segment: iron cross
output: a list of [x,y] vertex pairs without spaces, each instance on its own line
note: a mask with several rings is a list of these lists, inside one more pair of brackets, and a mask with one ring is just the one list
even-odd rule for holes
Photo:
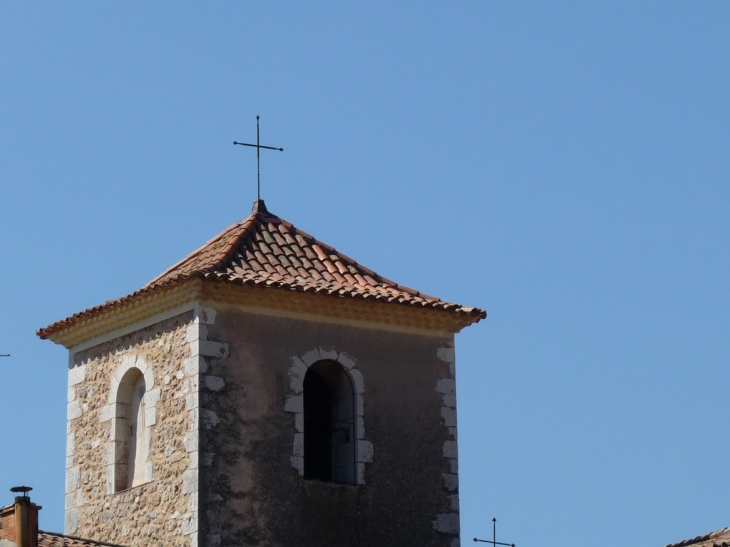
[[279,148],[268,146],[260,145],[259,117],[257,114],[256,118],[257,124],[257,139],[256,144],[243,143],[234,141],[233,144],[247,146],[256,148],[257,156],[257,199],[260,200],[260,149],[268,149],[272,150],[283,151],[283,148]]
[[473,542],[480,542],[492,544],[495,547],[498,545],[510,547],[515,547],[514,543],[510,544],[496,541],[496,518],[493,518],[493,540],[485,540],[474,538]]

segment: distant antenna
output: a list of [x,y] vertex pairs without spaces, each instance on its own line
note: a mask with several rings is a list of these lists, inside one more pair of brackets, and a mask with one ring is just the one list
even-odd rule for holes
[[510,547],[515,547],[515,543],[505,543],[496,541],[496,518],[493,518],[493,540],[484,540],[476,538],[473,539],[474,542],[480,542],[492,544],[494,546],[500,545]]
[[245,146],[254,147],[257,149],[257,200],[260,200],[260,149],[266,149],[279,151],[283,151],[283,148],[279,148],[268,146],[260,145],[259,130],[259,117],[257,114],[256,118],[257,126],[257,137],[256,144],[243,143],[234,141],[233,144],[236,145],[241,145]]

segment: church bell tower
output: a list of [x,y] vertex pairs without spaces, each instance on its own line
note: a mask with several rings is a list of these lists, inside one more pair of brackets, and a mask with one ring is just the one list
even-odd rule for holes
[[258,199],[249,217],[235,224],[134,293],[83,311],[40,330],[38,334],[69,349],[65,534],[128,546],[221,547],[229,546],[314,547],[459,547],[459,508],[454,333],[486,316],[483,311],[443,301],[391,282],[273,214]]

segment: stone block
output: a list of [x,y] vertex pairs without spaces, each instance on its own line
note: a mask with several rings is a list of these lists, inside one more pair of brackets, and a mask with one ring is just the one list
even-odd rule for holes
[[65,516],[64,534],[68,535],[72,535],[76,533],[78,529],[80,517],[78,510],[74,509],[75,510],[66,511]]
[[216,392],[222,390],[225,386],[225,382],[222,377],[212,376],[204,376],[204,387],[209,390]]
[[188,470],[183,473],[183,484],[182,489],[183,493],[188,494],[198,491],[198,470]]
[[220,421],[215,412],[211,410],[205,409],[201,409],[201,422],[204,429],[208,430],[212,429],[217,426]]
[[200,356],[196,356],[184,359],[183,366],[184,376],[191,377],[201,374],[207,371],[207,364],[204,358]]
[[290,459],[292,467],[296,469],[299,473],[299,475],[303,475],[304,473],[304,461],[303,457],[296,456],[292,456]]
[[449,473],[443,473],[442,476],[446,490],[451,491],[449,492],[454,492],[458,491],[458,475]]
[[198,433],[190,433],[185,436],[184,446],[187,453],[199,450],[198,449],[199,435]]
[[456,427],[457,423],[456,414],[456,409],[447,407],[442,407],[440,414],[444,420],[444,424],[448,427]]
[[291,366],[288,372],[290,389],[293,393],[298,394],[302,392],[303,388],[303,380],[307,370],[306,366],[296,357],[296,363]]
[[161,395],[161,391],[158,387],[154,389],[150,389],[146,392],[145,397],[145,402],[148,407],[153,407],[159,402]]
[[73,467],[66,470],[66,493],[71,493],[79,487],[80,483],[80,469],[77,467]]
[[459,495],[457,494],[453,494],[449,496],[449,500],[450,508],[455,512],[459,512],[460,508],[459,499]]
[[106,466],[110,466],[114,465],[117,461],[117,448],[116,443],[112,442],[105,443],[104,451],[104,455],[103,464]]
[[184,516],[182,520],[182,535],[189,535],[198,532],[198,515],[197,511],[192,513]]
[[81,406],[78,401],[73,401],[67,404],[67,420],[73,420],[79,418],[82,414],[82,410]]
[[193,323],[186,330],[185,339],[188,343],[206,339],[207,337],[207,328],[205,325],[201,325],[197,323]]
[[101,408],[99,415],[100,415],[100,422],[104,422],[108,421],[112,419],[116,416],[116,404],[112,404],[105,405],[105,406]]
[[188,411],[199,408],[200,403],[200,399],[198,393],[194,393],[186,395],[186,402],[185,409]]
[[458,459],[454,458],[456,459],[450,459],[448,460],[449,464],[450,472],[454,474],[458,474]]
[[199,355],[214,358],[223,358],[228,357],[228,344],[213,341],[201,340],[199,343]]
[[355,369],[350,369],[349,373],[352,380],[354,391],[357,393],[362,393],[365,391],[364,380],[362,375],[359,370]]
[[365,463],[371,463],[373,459],[374,451],[372,443],[370,441],[362,440],[357,440],[357,461]]
[[445,513],[441,514],[438,514],[433,522],[433,526],[436,531],[447,534],[458,535],[460,530],[459,515],[458,513]]
[[188,414],[189,422],[189,429],[192,431],[197,431],[201,424],[199,408],[194,408],[189,410]]
[[354,358],[343,352],[342,352],[337,356],[337,361],[345,368],[349,370],[356,366],[356,362]]
[[300,395],[296,395],[287,397],[284,407],[284,411],[290,412],[303,413],[303,397]]
[[205,324],[210,325],[214,324],[216,319],[217,311],[216,309],[208,307],[202,307],[200,315],[200,322]]
[[318,348],[310,351],[305,354],[301,359],[307,367],[308,367],[320,360],[321,360],[320,350]]
[[437,349],[437,358],[442,361],[450,364],[455,363],[455,350],[453,346],[442,347]]
[[86,366],[84,365],[80,365],[69,369],[68,380],[68,386],[71,387],[77,385],[85,380]]
[[456,408],[456,398],[455,394],[444,394],[443,397],[443,405],[450,408]]
[[294,435],[293,448],[293,455],[296,457],[304,457],[304,433],[297,433]]
[[436,391],[443,394],[451,394],[451,395],[455,394],[456,389],[455,380],[451,379],[442,379],[437,382]]
[[144,474],[146,483],[147,482],[151,482],[154,480],[154,476],[153,463],[148,461],[145,465],[145,474]]
[[332,348],[328,350],[324,349],[325,348],[320,348],[320,359],[323,360],[327,360],[336,361],[338,358],[338,352]]
[[69,457],[73,456],[75,451],[75,440],[74,433],[70,433],[67,435],[66,450],[66,456]]
[[445,458],[458,458],[458,446],[456,441],[445,441],[443,447],[442,451]]

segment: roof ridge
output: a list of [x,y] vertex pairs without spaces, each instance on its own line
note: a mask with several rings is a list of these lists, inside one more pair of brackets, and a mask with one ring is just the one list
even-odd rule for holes
[[182,259],[168,268],[163,272],[145,285],[145,288],[153,286],[165,278],[171,272],[179,268],[192,259],[209,246],[222,239],[230,232],[235,232],[224,248],[224,252],[210,265],[201,269],[209,271],[213,270],[221,265],[222,263],[232,252],[240,238],[248,232],[250,227],[254,222],[259,213],[255,213],[250,215],[244,219],[228,227]]

